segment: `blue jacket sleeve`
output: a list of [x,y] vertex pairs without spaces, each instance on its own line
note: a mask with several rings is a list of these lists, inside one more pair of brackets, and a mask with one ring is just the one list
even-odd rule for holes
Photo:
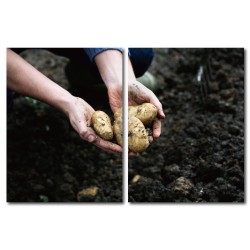
[[109,50],[117,50],[121,52],[122,53],[123,53],[123,49],[121,48],[84,48],[85,53],[86,53],[91,61],[92,63],[93,61],[95,56],[104,51]]

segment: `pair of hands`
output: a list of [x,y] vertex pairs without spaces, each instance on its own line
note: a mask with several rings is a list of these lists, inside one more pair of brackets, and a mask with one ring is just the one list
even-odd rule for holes
[[[80,136],[83,139],[87,141],[108,152],[118,153],[122,153],[122,148],[118,145],[108,141],[106,141],[99,137],[90,126],[91,124],[91,118],[95,110],[87,103],[82,99],[74,96],[68,117],[72,126]],[[159,137],[161,133],[161,123],[160,119],[165,117],[161,104],[158,99],[153,92],[137,81],[133,81],[132,83],[129,83],[128,90],[128,105],[139,105],[146,102],[149,102],[156,106],[158,110],[158,118],[155,119],[153,123],[153,136],[148,139],[153,142],[153,139]],[[118,108],[122,107],[122,88],[115,86],[109,86],[108,88],[108,92],[110,107],[114,113]],[[134,155],[131,152],[130,155]]]
[[[91,123],[91,118],[95,110],[90,105],[80,98],[74,97],[67,91],[45,76],[22,58],[11,50],[7,48],[7,84],[9,88],[18,93],[29,96],[46,103],[60,110],[66,114],[70,121],[72,126],[83,139],[90,142],[108,152],[122,153],[122,148],[118,145],[104,140],[97,136],[93,129],[90,127]],[[113,50],[109,50],[99,54],[95,57],[95,61],[98,67],[100,73],[107,87],[110,105],[113,112],[122,106],[122,55],[120,52]],[[139,105],[146,102],[150,102],[156,106],[158,110],[158,117],[153,124],[153,137],[149,140],[159,137],[161,132],[161,124],[160,119],[165,117],[164,115],[161,104],[153,92],[137,81],[136,80],[131,63],[129,63],[129,68],[128,105]]]

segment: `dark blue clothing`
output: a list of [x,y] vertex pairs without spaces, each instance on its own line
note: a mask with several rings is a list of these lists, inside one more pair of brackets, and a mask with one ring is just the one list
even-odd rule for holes
[[[154,53],[152,48],[129,48],[128,53],[129,51],[129,55],[136,77],[139,77],[143,75],[147,70],[151,64],[154,56]],[[123,48],[84,48],[85,53],[86,53],[91,61],[92,63],[94,60],[95,56],[104,51],[112,49],[117,50],[123,52]]]
[[123,53],[123,49],[121,48],[84,48],[85,53],[86,53],[91,61],[92,63],[94,60],[95,56],[99,54],[104,51],[111,50],[117,50],[121,52],[122,53]]
[[135,76],[138,77],[142,76],[148,69],[152,62],[154,55],[153,49],[151,48],[129,48],[129,55],[135,74]]

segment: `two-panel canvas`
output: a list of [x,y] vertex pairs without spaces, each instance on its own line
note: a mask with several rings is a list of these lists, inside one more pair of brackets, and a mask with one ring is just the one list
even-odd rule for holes
[[[61,48],[8,48],[7,56],[7,202],[132,202],[210,203],[221,202],[245,202],[244,184],[244,49],[240,48],[127,48]],[[124,78],[124,57],[128,57],[127,76]],[[127,98],[124,106],[123,89],[128,89]],[[124,156],[124,147],[128,148]],[[128,185],[123,184],[128,178]],[[129,199],[124,200],[124,193]]]

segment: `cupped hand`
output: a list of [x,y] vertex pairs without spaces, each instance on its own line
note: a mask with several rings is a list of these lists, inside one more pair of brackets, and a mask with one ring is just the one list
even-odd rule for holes
[[[123,106],[122,102],[123,98],[122,96],[123,92],[122,91],[122,87],[120,86],[121,87],[115,86],[113,86],[108,88],[108,93],[110,106],[112,111],[115,113],[117,109],[121,108]],[[139,154],[129,151],[128,154],[130,156],[135,156]]]
[[71,103],[68,114],[68,117],[72,126],[75,130],[80,136],[83,139],[87,141],[108,152],[118,153],[122,153],[122,148],[118,145],[108,141],[104,140],[98,136],[95,132],[91,127],[91,118],[93,114],[95,111],[89,104],[82,99],[78,97],[74,97]]
[[152,140],[159,137],[161,133],[161,120],[159,119],[164,119],[165,115],[163,111],[162,105],[158,99],[152,91],[139,82],[137,81],[132,81],[134,82],[129,82],[128,87],[128,105],[130,106],[144,104],[142,103],[148,102],[152,104],[156,107],[158,111],[157,116],[153,122],[153,138],[149,138]]

